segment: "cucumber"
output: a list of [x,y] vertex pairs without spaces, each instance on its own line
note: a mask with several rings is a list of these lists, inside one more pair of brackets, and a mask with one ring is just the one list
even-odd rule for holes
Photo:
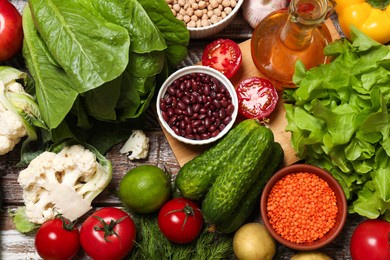
[[241,150],[241,146],[246,143],[251,135],[251,131],[260,126],[253,120],[244,120],[229,131],[228,134],[215,145],[186,163],[179,171],[175,180],[175,185],[178,189],[183,197],[192,200],[200,200],[205,196],[217,176],[224,172],[226,168],[230,165],[231,161],[238,156]]
[[206,222],[215,224],[224,220],[231,214],[257,179],[260,173],[268,163],[270,154],[271,154],[274,141],[274,137],[272,131],[268,128],[262,125],[257,121],[250,121],[257,126],[249,130],[247,129],[242,130],[243,133],[249,133],[249,140],[243,144],[235,144],[234,147],[224,151],[226,153],[231,153],[237,149],[239,151],[238,155],[231,159],[223,170],[222,174],[218,175],[206,195],[202,203],[202,213]]
[[284,151],[278,142],[273,143],[273,148],[271,156],[270,156],[268,165],[262,170],[259,176],[256,181],[251,188],[240,202],[233,212],[223,222],[216,224],[216,229],[223,233],[230,233],[234,232],[241,226],[242,226],[254,210],[254,209],[260,205],[260,199],[261,193],[265,185],[275,172],[282,167],[284,159]]

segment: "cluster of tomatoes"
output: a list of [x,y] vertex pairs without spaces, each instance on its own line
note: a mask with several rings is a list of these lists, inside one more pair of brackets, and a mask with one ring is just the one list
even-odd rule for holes
[[[136,226],[133,220],[129,214],[121,209],[112,207],[106,207],[95,211],[81,224],[80,228],[76,227],[74,223],[60,216],[44,223],[38,230],[35,237],[35,246],[38,254],[44,259],[56,259],[60,260],[71,259],[79,253],[81,249],[93,259],[97,260],[102,259],[122,259],[132,251],[136,238]],[[199,208],[194,202],[181,198],[174,198],[165,203],[158,213],[158,225],[163,235],[168,239],[173,242],[181,244],[188,243],[196,239],[200,233],[202,229],[204,221]]]
[[[263,120],[267,118],[274,110],[278,101],[278,94],[276,89],[269,79],[259,77],[250,77],[240,82],[236,88],[237,98],[238,96],[239,113],[246,118]],[[221,72],[229,79],[232,79],[238,72],[242,63],[242,54],[240,48],[237,43],[229,39],[217,39],[206,46],[202,55],[202,65],[211,67]]]

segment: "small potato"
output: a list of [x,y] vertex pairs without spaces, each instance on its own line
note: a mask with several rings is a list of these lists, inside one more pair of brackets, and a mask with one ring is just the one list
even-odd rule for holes
[[239,228],[234,235],[233,242],[233,249],[236,256],[240,260],[271,260],[274,256],[276,252],[276,244],[274,240],[271,236],[266,228],[262,223],[248,223]]
[[292,256],[291,259],[292,260],[332,260],[332,258],[331,258],[325,254],[320,252],[313,251],[311,252],[301,252]]

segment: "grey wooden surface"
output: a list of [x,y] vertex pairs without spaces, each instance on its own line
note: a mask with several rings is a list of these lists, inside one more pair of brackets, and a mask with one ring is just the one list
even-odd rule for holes
[[[34,234],[26,235],[18,233],[8,215],[7,211],[23,204],[21,187],[17,184],[17,177],[20,170],[16,165],[19,159],[19,152],[18,148],[6,155],[0,157],[0,185],[3,197],[3,207],[0,213],[0,259],[13,259],[17,260],[22,259],[39,259],[34,247]],[[94,207],[111,206],[119,206],[120,202],[115,195],[120,180],[125,173],[130,169],[141,164],[152,164],[167,168],[172,172],[173,178],[180,168],[169,145],[159,125],[152,110],[147,112],[147,128],[146,133],[150,139],[150,150],[148,158],[144,160],[134,161],[129,161],[126,156],[120,154],[119,151],[121,144],[113,147],[106,156],[112,161],[114,171],[113,180],[102,194],[100,194],[94,202]],[[251,37],[252,30],[248,24],[243,20],[241,12],[239,13],[233,23],[220,33],[211,38],[198,40],[191,40],[187,58],[181,63],[179,67],[189,66],[198,63],[201,58],[201,54],[204,46],[216,38],[229,38],[234,40],[239,43],[248,39]],[[362,218],[355,215],[349,215],[344,229],[337,239],[327,246],[319,250],[327,254],[334,259],[351,259],[349,252],[349,241],[352,233],[357,224],[361,222]],[[278,244],[277,253],[274,259],[289,259],[295,252]],[[24,66],[20,56],[6,64],[17,67]],[[11,2],[19,9],[20,13],[27,1],[16,0],[12,0]],[[86,259],[82,252],[78,255],[77,259]],[[337,17],[332,16],[337,28]],[[257,217],[253,221],[260,221]]]

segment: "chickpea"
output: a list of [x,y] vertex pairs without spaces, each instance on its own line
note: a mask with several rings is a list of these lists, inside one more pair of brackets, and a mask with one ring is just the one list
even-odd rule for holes
[[201,26],[204,27],[211,25],[210,24],[208,20],[207,19],[205,20],[201,20]]
[[198,5],[200,9],[204,9],[208,6],[207,5],[205,1],[200,1],[198,4]]
[[235,0],[230,0],[230,5],[233,9],[237,4],[237,1]]
[[165,1],[167,4],[171,4],[175,1],[171,0],[166,0]]
[[216,15],[212,15],[212,17],[210,19],[211,23],[214,24],[218,22],[219,21],[217,16]]
[[198,17],[199,17],[199,18],[203,16],[203,14],[201,10],[195,10],[194,14]]
[[197,3],[194,3],[191,5],[192,9],[197,10],[199,9],[199,7]]
[[184,15],[183,18],[183,22],[184,20],[185,24],[187,24],[191,21],[191,17],[188,15]]
[[230,7],[230,0],[223,0],[222,2],[222,6],[225,7]]
[[186,12],[188,13],[186,14],[190,16],[194,15],[194,10],[192,8],[188,8]]
[[207,15],[210,19],[214,14],[214,12],[212,11],[208,11],[207,14]]
[[181,21],[183,21],[183,15],[179,14],[177,14],[176,18]]
[[232,8],[230,7],[226,7],[224,10],[224,11],[226,14],[227,15],[231,13],[232,12]]
[[220,17],[222,15],[222,11],[219,9],[215,9],[213,13],[218,17]]
[[187,27],[194,28],[196,27],[196,22],[192,20],[187,23]]
[[216,9],[214,8],[218,8],[219,4],[218,4],[217,0],[210,0],[210,4],[211,8]]
[[177,12],[179,12],[181,8],[179,4],[174,4],[173,6],[173,10]]
[[192,15],[191,18],[192,21],[196,22],[200,19],[195,15]]
[[185,0],[178,0],[177,2],[180,6],[184,6],[186,2]]

